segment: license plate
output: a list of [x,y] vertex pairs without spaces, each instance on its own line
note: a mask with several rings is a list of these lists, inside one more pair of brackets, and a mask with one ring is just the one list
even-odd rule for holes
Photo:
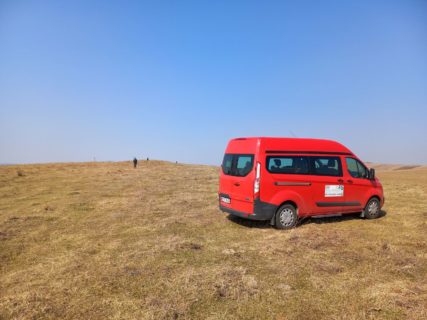
[[220,197],[220,201],[225,203],[230,204],[231,203],[231,199],[229,198],[224,197]]

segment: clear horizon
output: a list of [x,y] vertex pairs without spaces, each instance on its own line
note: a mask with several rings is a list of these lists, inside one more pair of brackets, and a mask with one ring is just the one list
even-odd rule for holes
[[348,147],[365,162],[427,165],[427,2],[416,0],[390,2],[376,0],[354,2],[332,1],[319,2],[243,1],[203,3],[197,1],[115,2],[0,1],[0,163],[20,164],[27,163],[104,161],[127,161],[134,157],[202,164],[220,164],[228,139],[249,136],[310,137],[336,140]]

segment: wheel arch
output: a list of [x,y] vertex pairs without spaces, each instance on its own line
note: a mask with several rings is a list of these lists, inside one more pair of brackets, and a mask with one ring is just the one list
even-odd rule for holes
[[297,211],[298,214],[298,207],[297,203],[292,200],[287,200],[285,201],[284,201],[280,204],[279,205],[276,211],[277,212],[281,206],[286,205],[284,204],[289,204],[293,206],[294,206],[294,207]]
[[293,191],[287,190],[278,193],[271,199],[271,203],[273,203],[278,206],[276,207],[278,208],[283,205],[287,203],[291,204],[297,209],[297,213],[302,213],[303,215],[306,211],[305,205],[302,196],[295,192]]
[[276,224],[275,223],[276,216],[282,206],[288,204],[292,205],[295,208],[296,212],[298,218],[300,218],[299,212],[299,208],[298,203],[292,200],[285,200],[278,205],[276,210],[270,221],[271,226],[272,225]]
[[368,197],[364,204],[363,208],[365,208],[371,199],[376,198],[380,203],[381,206],[381,199],[380,195],[373,193],[375,194],[372,194],[369,196]]

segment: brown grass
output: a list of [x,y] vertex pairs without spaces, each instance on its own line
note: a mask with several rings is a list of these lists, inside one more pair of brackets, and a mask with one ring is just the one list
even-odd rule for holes
[[351,217],[310,220],[292,231],[277,231],[265,223],[256,223],[228,217],[217,209],[218,168],[152,161],[143,163],[135,170],[130,163],[97,163],[0,166],[0,319],[238,319],[427,319],[427,169],[421,168],[376,172],[383,182],[386,198],[386,216],[372,221]]

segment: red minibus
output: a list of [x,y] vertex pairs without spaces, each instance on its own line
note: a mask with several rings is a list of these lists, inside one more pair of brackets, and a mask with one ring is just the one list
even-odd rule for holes
[[383,189],[373,169],[369,170],[363,162],[346,147],[336,141],[316,139],[255,137],[233,139],[228,143],[221,168],[219,190],[219,206],[222,211],[244,218],[256,220],[268,220],[279,229],[288,229],[295,226],[300,218],[314,216],[324,216],[360,212],[362,217],[370,219],[377,218],[380,214],[384,201]]

